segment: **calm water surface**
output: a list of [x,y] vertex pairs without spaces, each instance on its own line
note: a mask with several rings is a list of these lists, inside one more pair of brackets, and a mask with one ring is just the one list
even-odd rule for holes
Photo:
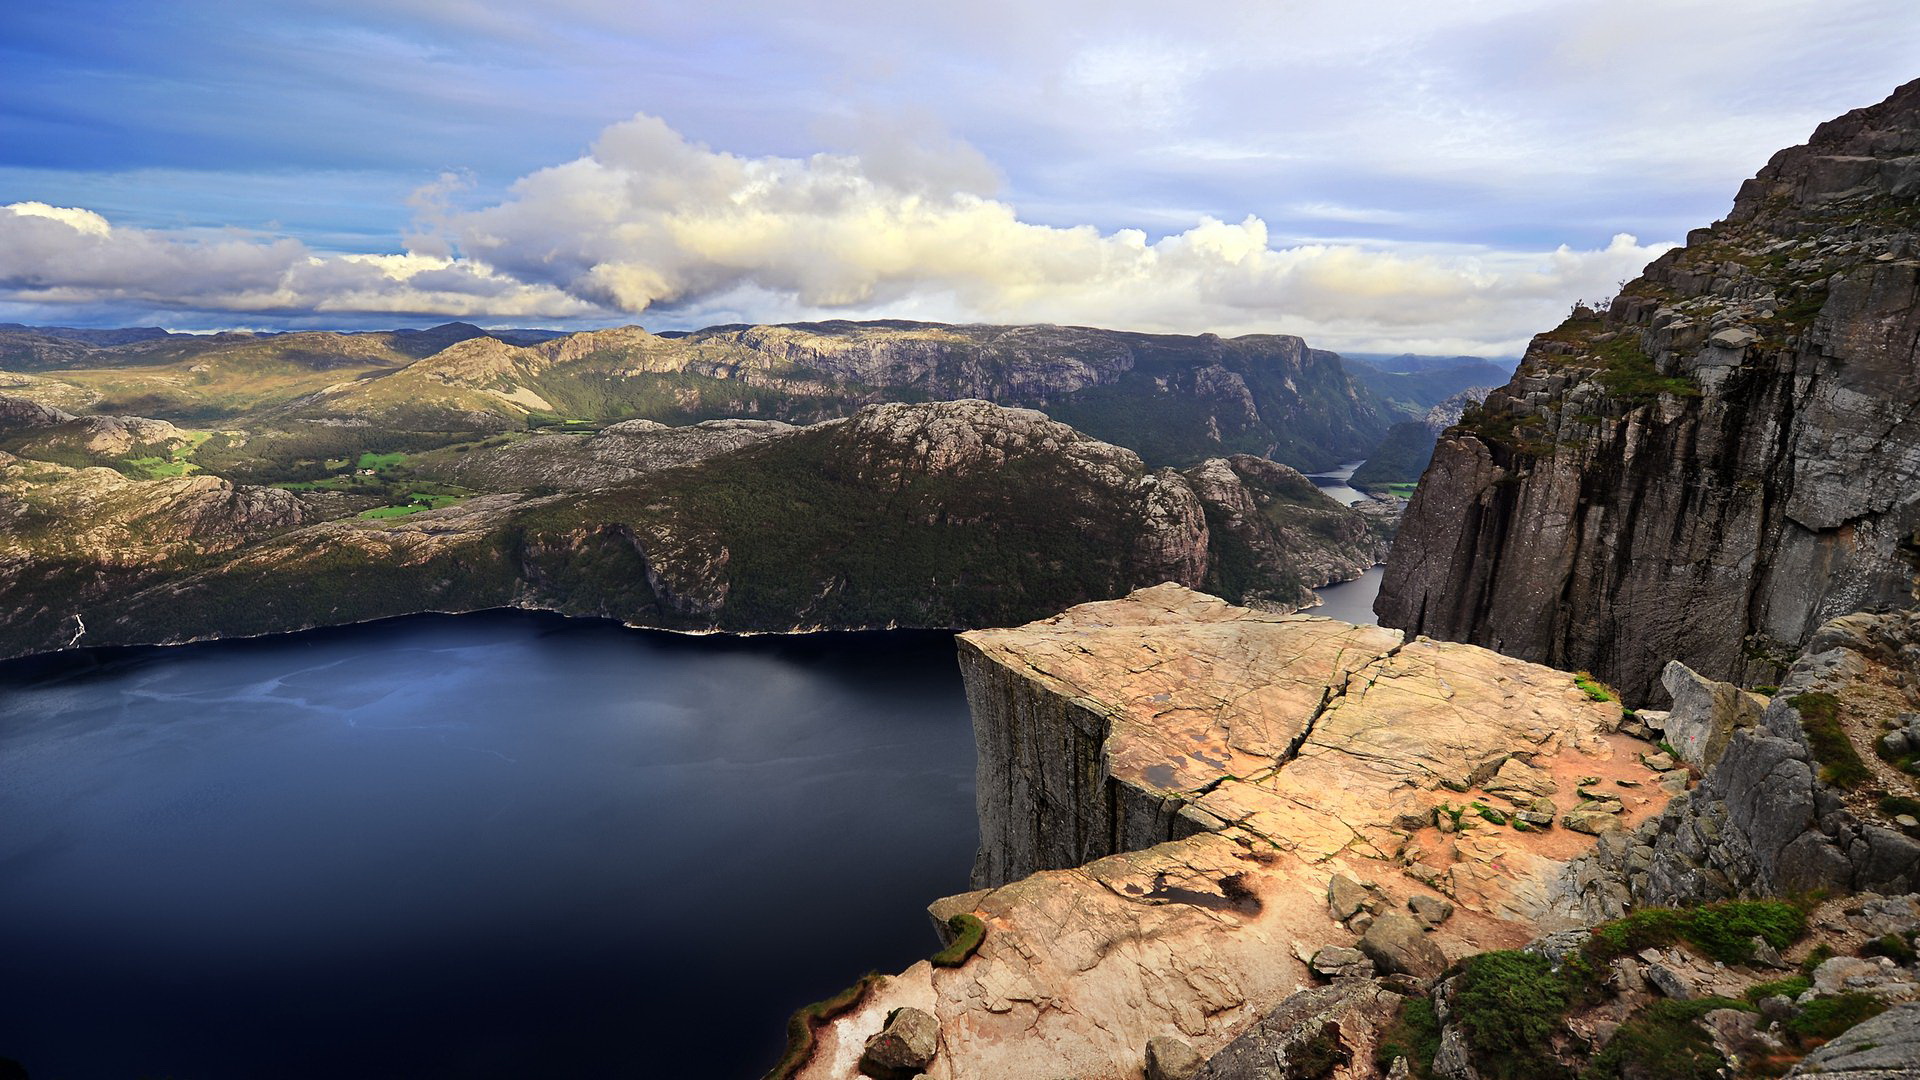
[[123,652],[0,665],[0,1056],[19,1059],[35,1080],[155,1077],[757,1077],[777,1056],[788,1011],[844,987],[869,968],[895,971],[936,948],[923,905],[966,886],[975,838],[971,736],[950,638],[942,635],[837,635],[798,639],[688,639],[530,614],[420,618],[264,641]]
[[1376,566],[1364,572],[1360,578],[1351,581],[1321,587],[1315,590],[1322,598],[1323,604],[1303,611],[1307,614],[1329,617],[1360,625],[1376,625],[1378,620],[1373,611],[1373,604],[1381,584],[1384,567]]
[[1306,475],[1323,493],[1347,506],[1352,506],[1369,498],[1366,494],[1350,486],[1348,482],[1356,470],[1366,462],[1362,460],[1343,464],[1336,470]]

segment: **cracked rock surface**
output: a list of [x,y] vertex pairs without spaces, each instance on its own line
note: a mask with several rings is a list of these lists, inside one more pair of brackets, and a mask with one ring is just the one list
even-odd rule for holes
[[[971,912],[989,928],[978,954],[959,969],[918,965],[890,981],[865,1004],[821,1031],[821,1050],[804,1076],[844,1076],[891,1009],[912,1005],[940,1020],[942,1051],[927,1072],[933,1080],[1020,1076],[1139,1077],[1149,1039],[1176,1036],[1211,1058],[1316,979],[1307,964],[1322,949],[1355,947],[1361,920],[1384,918],[1413,927],[1422,968],[1489,948],[1513,947],[1558,924],[1547,911],[1548,885],[1595,840],[1557,828],[1520,832],[1470,810],[1494,798],[1482,787],[1514,760],[1551,782],[1557,810],[1572,809],[1582,787],[1649,775],[1637,756],[1650,747],[1616,733],[1621,710],[1578,691],[1571,676],[1467,646],[1419,640],[1317,617],[1260,613],[1166,584],[1014,629],[963,634],[962,655],[980,748],[981,889],[933,904],[936,921]],[[1628,825],[1658,812],[1668,796],[1655,787],[1617,788]],[[1361,885],[1362,906],[1344,926],[1329,911],[1330,884],[1342,873]],[[1432,931],[1397,913],[1438,892],[1456,911]],[[1340,999],[1375,1001],[1377,991],[1354,989]],[[1465,811],[1455,824],[1441,804]],[[1344,1025],[1362,1040],[1367,1024]]]

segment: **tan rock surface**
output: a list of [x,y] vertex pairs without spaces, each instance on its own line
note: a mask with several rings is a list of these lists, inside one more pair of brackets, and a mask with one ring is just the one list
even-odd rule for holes
[[[1617,734],[1619,706],[1588,700],[1567,675],[1469,646],[1401,639],[1395,632],[1308,616],[1257,613],[1169,584],[1015,629],[971,632],[961,638],[981,747],[983,846],[1024,842],[1029,824],[1052,815],[1100,813],[1086,790],[1109,790],[1113,819],[1071,822],[1078,835],[1133,835],[1126,803],[1158,803],[1181,838],[1071,866],[1015,866],[984,851],[981,866],[1025,871],[1018,880],[935,903],[935,918],[971,911],[989,926],[980,953],[959,969],[914,968],[823,1034],[823,1050],[806,1076],[840,1077],[891,1008],[911,1003],[941,1020],[942,1052],[927,1074],[935,1080],[1035,1076],[1138,1077],[1149,1038],[1176,1035],[1210,1056],[1290,995],[1316,983],[1303,960],[1325,945],[1352,946],[1358,935],[1330,918],[1326,896],[1335,872],[1377,884],[1383,901],[1401,912],[1414,894],[1444,893],[1458,909],[1429,939],[1448,957],[1517,944],[1556,924],[1547,914],[1548,884],[1595,839],[1561,830],[1522,833],[1464,812],[1465,828],[1444,834],[1431,824],[1433,806],[1502,805],[1477,786],[1517,760],[1563,811],[1576,803],[1581,780],[1645,777],[1634,753],[1647,747]],[[1003,760],[1009,743],[1047,743],[1050,732],[1072,767],[1024,770]],[[1619,787],[1627,826],[1661,809],[1664,792]],[[1040,844],[1022,853],[1031,862],[1067,850]],[[1097,756],[1079,749],[1097,736]]]

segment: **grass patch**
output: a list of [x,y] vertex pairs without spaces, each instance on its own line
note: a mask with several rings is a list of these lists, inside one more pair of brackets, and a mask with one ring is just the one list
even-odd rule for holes
[[956,914],[948,920],[946,925],[954,935],[952,942],[931,957],[929,962],[936,967],[959,967],[974,955],[984,941],[986,927],[983,921],[973,914]]
[[379,471],[392,468],[403,463],[409,455],[404,452],[390,452],[382,453],[369,451],[361,454],[355,467],[359,470],[372,470]]
[[1799,995],[1811,988],[1812,982],[1811,977],[1804,975],[1796,975],[1781,979],[1760,983],[1748,988],[1743,992],[1743,996],[1747,1001],[1757,1003],[1771,996],[1784,996],[1797,999]]
[[1777,901],[1733,901],[1690,909],[1646,908],[1596,928],[1588,950],[1592,958],[1602,962],[1646,948],[1686,942],[1713,959],[1730,964],[1751,962],[1753,955],[1753,938],[1759,937],[1776,949],[1786,948],[1806,933],[1806,914],[1794,904]]
[[1917,957],[1914,945],[1907,939],[1895,933],[1889,933],[1864,944],[1861,950],[1861,956],[1882,956],[1887,957],[1904,966],[1912,964]]
[[1432,1000],[1424,997],[1409,997],[1403,999],[1400,1009],[1376,1045],[1375,1060],[1377,1072],[1384,1076],[1389,1072],[1394,1058],[1406,1058],[1413,1080],[1429,1080],[1433,1061],[1438,1051],[1441,1028]]
[[807,1064],[813,1054],[818,1028],[858,1006],[874,988],[886,980],[876,972],[870,972],[849,988],[822,1001],[805,1006],[796,1011],[788,1021],[786,1049],[779,1061],[765,1076],[764,1080],[787,1080]]
[[1609,702],[1617,700],[1616,696],[1610,689],[1586,672],[1579,672],[1574,677],[1575,686],[1579,689],[1591,700],[1597,702]]
[[1820,779],[1830,785],[1846,789],[1857,787],[1871,778],[1871,774],[1848,737],[1840,721],[1840,700],[1832,694],[1824,692],[1811,692],[1797,695],[1789,700],[1789,704],[1799,713],[1812,753],[1821,766]]
[[1905,795],[1882,795],[1877,801],[1878,810],[1889,816],[1905,814],[1920,818],[1920,800]]
[[1652,359],[1643,349],[1636,333],[1623,330],[1610,340],[1591,347],[1594,355],[1603,363],[1598,378],[1609,394],[1630,404],[1646,402],[1663,395],[1685,398],[1700,396],[1700,390],[1692,380],[1684,377],[1665,375],[1659,372]]

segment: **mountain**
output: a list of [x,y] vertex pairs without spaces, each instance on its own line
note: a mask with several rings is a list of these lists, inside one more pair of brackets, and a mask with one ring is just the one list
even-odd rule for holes
[[1467,408],[1485,398],[1494,387],[1485,386],[1470,388],[1450,396],[1431,407],[1421,419],[1397,423],[1368,458],[1349,478],[1350,485],[1362,491],[1401,485],[1410,487],[1418,481],[1430,462],[1437,440],[1446,429],[1459,422]]
[[1352,378],[1334,354],[1308,348],[1299,338],[1269,335],[1239,337],[1154,335],[1058,326],[967,326],[887,321],[716,327],[684,334],[654,335],[636,326],[579,333],[521,347],[485,337],[463,342],[395,372],[369,372],[289,405],[289,417],[359,418],[410,429],[508,430],[540,422],[650,419],[678,424],[733,415],[806,423],[842,415],[871,403],[979,398],[1010,406],[1036,408],[1097,437],[1127,445],[1155,464],[1186,464],[1221,454],[1250,453],[1313,469],[1365,454],[1390,425],[1389,416]]
[[1367,361],[1343,357],[1354,380],[1368,389],[1380,400],[1398,413],[1401,420],[1421,420],[1429,409],[1451,397],[1470,390],[1480,390],[1504,384],[1512,375],[1513,367],[1473,357],[1433,358],[1436,363],[1402,371],[1378,366]]
[[1678,659],[1712,677],[1777,683],[1784,666],[1822,623],[1856,609],[1911,605],[1920,501],[1920,81],[1879,103],[1820,125],[1807,144],[1782,151],[1741,188],[1730,214],[1656,260],[1603,310],[1578,309],[1559,327],[1534,339],[1516,375],[1442,438],[1405,518],[1376,605],[1384,623],[1426,635],[1485,644],[1515,656],[1595,672],[1635,701],[1649,700],[1667,660]]
[[585,434],[525,433],[420,453],[367,453],[321,480],[254,487],[205,473],[177,442],[221,437],[127,417],[107,425],[139,437],[140,470],[77,467],[46,459],[79,452],[90,421],[12,399],[0,399],[0,600],[11,614],[0,634],[0,657],[67,647],[258,635],[426,611],[530,607],[682,630],[789,631],[797,629],[1006,625],[1165,580],[1186,583],[1283,611],[1314,602],[1310,587],[1356,576],[1385,552],[1369,519],[1326,498],[1294,469],[1258,459],[1209,460],[1183,476],[1033,412],[973,401],[865,407],[851,417],[804,428],[741,420],[677,429],[640,421]]
[[[0,332],[0,376],[16,393],[58,395],[63,406],[82,399],[98,411],[142,415],[183,423],[261,428],[347,422],[395,430],[470,433],[643,419],[682,424],[730,416],[808,423],[844,416],[869,403],[975,398],[1042,410],[1097,437],[1129,446],[1154,464],[1188,465],[1213,456],[1247,452],[1315,470],[1366,455],[1391,424],[1395,412],[1419,412],[1437,398],[1434,377],[1351,374],[1336,356],[1286,336],[1153,335],[1057,326],[965,326],[887,321],[720,327],[655,335],[635,326],[566,334],[534,330],[486,331],[467,323],[383,332],[173,335],[98,346],[24,329]],[[1382,379],[1404,402],[1381,402],[1362,382]],[[25,372],[49,381],[36,388],[17,381]]]
[[1416,373],[1481,365],[1499,368],[1503,378],[1510,375],[1518,364],[1518,357],[1485,357],[1466,355],[1343,353],[1343,358],[1351,363],[1363,364],[1380,371],[1400,373]]

